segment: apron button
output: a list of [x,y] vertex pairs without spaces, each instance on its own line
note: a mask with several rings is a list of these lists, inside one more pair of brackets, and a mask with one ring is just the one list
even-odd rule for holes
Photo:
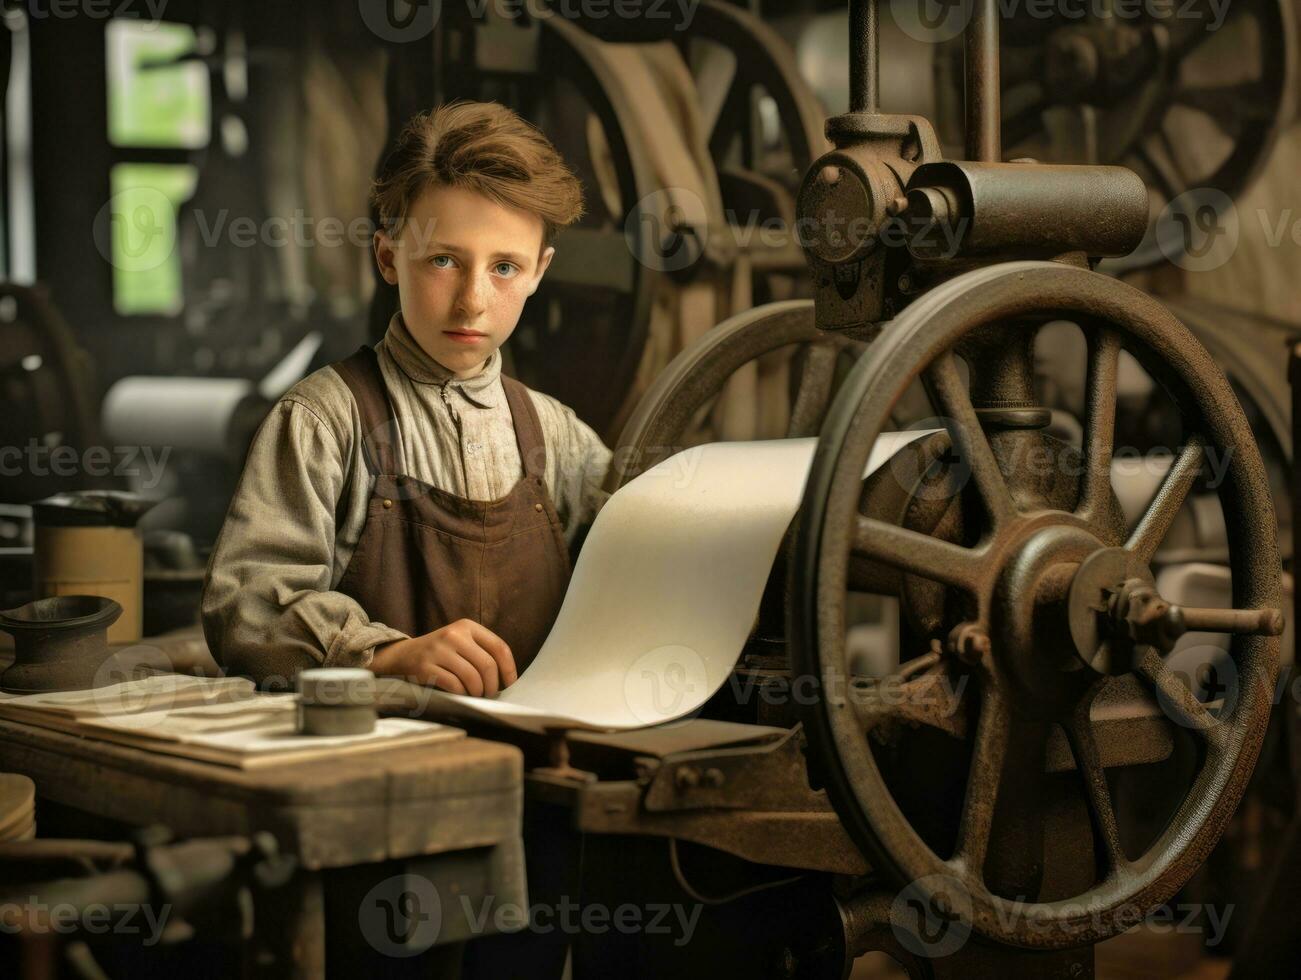
[[539,512],[543,511],[543,505],[540,503],[535,503],[535,510]]
[[393,506],[393,501],[390,499],[383,499],[383,506],[386,510]]

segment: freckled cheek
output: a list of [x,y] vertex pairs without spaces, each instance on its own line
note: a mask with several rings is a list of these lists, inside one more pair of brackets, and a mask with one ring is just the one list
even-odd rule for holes
[[498,311],[504,313],[518,313],[529,296],[527,282],[521,279],[519,281],[513,280],[498,289],[493,301],[494,308]]
[[[462,286],[461,278],[444,270],[421,270],[409,280],[410,291],[409,305],[429,315],[449,316],[457,304]],[[515,323],[525,302],[529,297],[527,277],[518,278],[488,287],[487,306],[490,317],[495,321]]]
[[450,309],[456,298],[458,285],[454,276],[438,275],[430,270],[414,275],[409,283],[413,295],[411,299],[422,308],[429,310],[441,310]]

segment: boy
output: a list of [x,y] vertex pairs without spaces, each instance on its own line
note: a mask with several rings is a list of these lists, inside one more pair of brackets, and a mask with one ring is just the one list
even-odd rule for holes
[[601,486],[612,455],[596,434],[561,403],[500,374],[502,346],[552,260],[554,234],[582,215],[582,187],[543,134],[500,104],[460,102],[410,120],[371,191],[382,222],[372,245],[382,276],[399,289],[400,307],[381,342],[300,381],[277,403],[257,433],[208,567],[201,608],[207,642],[220,663],[269,687],[292,686],[297,671],[312,666],[359,666],[459,693],[492,696],[527,666],[551,628],[569,579],[568,543],[605,500]]

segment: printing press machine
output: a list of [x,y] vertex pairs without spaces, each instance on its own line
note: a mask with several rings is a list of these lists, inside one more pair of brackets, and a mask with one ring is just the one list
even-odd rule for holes
[[[976,3],[965,37],[966,161],[944,160],[928,120],[879,111],[876,3],[851,3],[851,112],[826,121],[833,149],[811,165],[799,190],[798,215],[823,232],[804,242],[816,298],[763,305],[726,321],[676,358],[640,401],[615,450],[614,489],[659,459],[737,369],[784,346],[802,345],[802,368],[787,434],[820,436],[801,510],[785,540],[751,640],[732,677],[695,719],[634,732],[513,737],[525,749],[527,794],[536,805],[563,808],[584,840],[585,894],[711,896],[719,949],[638,949],[648,968],[709,974],[744,947],[755,976],[846,976],[855,955],[882,950],[914,976],[1091,977],[1094,943],[1121,933],[1174,896],[1209,854],[1243,793],[1266,731],[1283,627],[1277,523],[1259,450],[1236,397],[1204,347],[1156,300],[1091,268],[1136,247],[1148,226],[1148,196],[1141,179],[1119,167],[1001,161],[997,14],[993,3]],[[1118,364],[1122,348],[1156,379],[1182,418],[1182,445],[1138,518],[1128,522],[1111,484]],[[1234,609],[1189,608],[1167,601],[1155,586],[1159,550],[1190,492],[1205,493],[1204,460],[1215,451],[1231,459],[1217,492],[1226,523]],[[1040,326],[1063,320],[1078,325],[1088,344],[1083,433],[1078,447],[1053,434],[1051,412],[1035,400],[1032,346]],[[897,668],[873,676],[850,656],[845,635],[861,608],[850,593],[897,598],[902,649]],[[1164,659],[1188,631],[1231,635],[1234,690],[1195,694]],[[924,416],[943,429],[912,444],[864,483],[860,474],[877,433],[916,424]],[[620,963],[618,943],[581,954],[576,964]],[[860,218],[872,232],[857,241],[836,232]]]
[[[693,943],[603,932],[573,940],[576,976],[636,968],[647,974],[845,977],[857,956],[882,951],[913,977],[1092,977],[1094,944],[1121,933],[1177,894],[1210,853],[1245,791],[1265,735],[1278,668],[1284,604],[1276,510],[1256,437],[1220,365],[1164,305],[1093,268],[1132,251],[1148,232],[1149,200],[1142,179],[1122,167],[1002,160],[997,5],[977,0],[965,37],[965,160],[946,159],[928,119],[880,111],[877,0],[851,2],[851,111],[825,121],[832,148],[806,169],[796,210],[816,230],[803,244],[815,294],[738,312],[683,351],[651,384],[622,430],[610,490],[662,459],[738,369],[780,349],[800,348],[787,435],[820,439],[801,508],[782,545],[750,639],[731,678],[694,717],[652,728],[610,734],[470,726],[471,739],[438,750],[456,779],[409,759],[364,792],[319,773],[315,790],[231,778],[205,813],[206,788],[171,797],[157,786],[202,782],[197,774],[159,776],[149,816],[192,835],[274,833],[309,873],[293,887],[307,939],[261,964],[279,976],[287,955],[303,977],[324,969],[319,868],[450,853],[443,880],[498,900],[523,900],[516,807],[555,826],[570,876],[555,884],[594,904],[687,904],[703,908]],[[1129,521],[1112,482],[1118,367],[1123,350],[1149,373],[1181,420],[1179,448],[1139,516]],[[1216,496],[1223,509],[1233,609],[1170,602],[1158,588],[1160,550],[1190,494]],[[14,747],[33,736],[10,731],[4,768],[65,775],[67,802],[135,823],[147,814],[104,790],[104,767],[148,781],[156,774],[128,751],[77,761],[75,745]],[[1075,323],[1088,345],[1080,444],[1062,438],[1035,392],[1034,338],[1043,325]],[[1166,661],[1185,633],[1230,635],[1231,687],[1192,692]],[[897,661],[867,665],[846,635],[878,611],[873,595],[897,603]],[[363,811],[364,834],[321,850],[314,792]],[[466,837],[467,809],[457,829],[404,840],[450,798],[477,795],[491,820]],[[933,427],[864,482],[863,463],[880,432]],[[425,702],[408,684],[381,682],[386,709],[400,715]],[[486,782],[459,761],[478,752],[500,778]],[[1227,461],[1220,484],[1210,487],[1203,465],[1212,453]],[[840,233],[857,219],[866,236]]]

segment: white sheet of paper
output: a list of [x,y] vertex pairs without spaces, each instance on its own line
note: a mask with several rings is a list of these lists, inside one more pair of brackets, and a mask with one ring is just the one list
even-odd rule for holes
[[27,694],[0,691],[0,710],[15,708],[49,713],[72,718],[129,714],[199,705],[242,701],[254,697],[256,685],[248,678],[236,677],[211,678],[165,673],[91,689]]
[[[537,657],[517,681],[494,699],[468,697],[428,689],[428,714],[485,719],[534,731],[550,728],[620,730],[651,726],[683,717],[700,708],[728,678],[752,629],[779,544],[800,503],[817,442],[816,438],[706,444],[668,458],[627,484],[606,502],[586,539],[556,621]],[[873,472],[908,443],[935,430],[882,434],[874,445],[864,476]]]
[[354,752],[464,738],[461,730],[419,719],[387,717],[379,719],[373,732],[358,735],[320,736],[299,734],[295,694],[261,694],[242,702],[79,719],[82,733],[134,747],[248,769],[287,760],[313,759],[344,752]]

